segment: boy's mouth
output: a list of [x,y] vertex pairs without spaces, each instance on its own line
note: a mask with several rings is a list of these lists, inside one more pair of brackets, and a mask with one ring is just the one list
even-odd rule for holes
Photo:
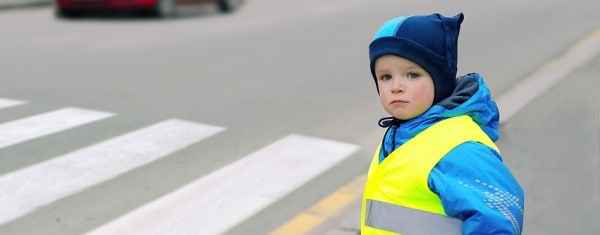
[[390,104],[404,103],[408,103],[408,101],[402,100],[393,100]]

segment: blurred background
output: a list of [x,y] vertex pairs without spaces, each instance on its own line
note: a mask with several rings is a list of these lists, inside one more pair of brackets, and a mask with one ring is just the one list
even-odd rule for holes
[[[531,98],[510,97],[503,107],[521,107],[502,124],[499,144],[505,160],[526,191],[524,234],[600,234],[599,113],[598,79],[600,64],[596,47],[562,65],[550,64],[576,45],[596,45],[599,40],[596,31],[600,26],[600,2],[588,0],[531,2],[523,1],[477,1],[317,0],[295,1],[259,0],[218,1],[86,0],[0,0],[0,82],[0,234],[82,234],[118,220],[127,214],[173,194],[186,185],[195,185],[193,192],[185,194],[194,203],[175,202],[157,205],[176,211],[146,223],[131,222],[126,224],[140,228],[167,221],[169,216],[182,216],[203,229],[180,223],[191,234],[213,234],[196,231],[215,231],[219,234],[267,234],[364,173],[384,130],[377,126],[378,119],[386,115],[380,104],[368,66],[368,43],[383,21],[402,15],[440,13],[447,15],[465,13],[459,43],[459,73],[478,72],[484,76],[495,98],[502,97],[541,68],[569,68],[560,79],[531,88]],[[358,234],[357,200],[353,200],[308,229],[313,234]],[[306,154],[315,158],[294,158],[300,150],[315,150]],[[273,163],[289,157],[300,162]],[[170,120],[169,125],[145,129]],[[196,212],[175,213],[187,207]],[[194,217],[201,210],[211,215]],[[220,210],[233,214],[218,216]],[[216,223],[203,219],[214,216]]]

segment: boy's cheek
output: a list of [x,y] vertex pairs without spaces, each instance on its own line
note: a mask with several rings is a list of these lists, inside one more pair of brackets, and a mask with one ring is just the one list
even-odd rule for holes
[[385,107],[389,103],[389,99],[387,95],[384,93],[380,93],[380,95],[379,96],[381,105]]

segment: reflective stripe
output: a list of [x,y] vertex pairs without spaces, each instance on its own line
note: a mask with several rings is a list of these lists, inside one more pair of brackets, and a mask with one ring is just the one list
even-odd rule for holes
[[448,235],[461,234],[462,221],[458,219],[424,211],[396,205],[384,202],[368,199],[366,205],[365,225],[371,227],[406,235],[436,235],[443,234]]

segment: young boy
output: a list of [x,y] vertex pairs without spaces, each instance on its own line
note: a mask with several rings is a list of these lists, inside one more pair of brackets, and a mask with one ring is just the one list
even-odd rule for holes
[[504,163],[495,142],[499,137],[498,123],[499,112],[482,77],[474,72],[457,78],[457,44],[460,26],[464,18],[462,13],[451,18],[438,14],[400,17],[387,21],[378,31],[369,46],[370,66],[382,106],[392,116],[379,120],[379,126],[388,128],[371,164],[363,198],[361,221],[361,234],[521,234],[523,225],[524,193],[518,182]]

